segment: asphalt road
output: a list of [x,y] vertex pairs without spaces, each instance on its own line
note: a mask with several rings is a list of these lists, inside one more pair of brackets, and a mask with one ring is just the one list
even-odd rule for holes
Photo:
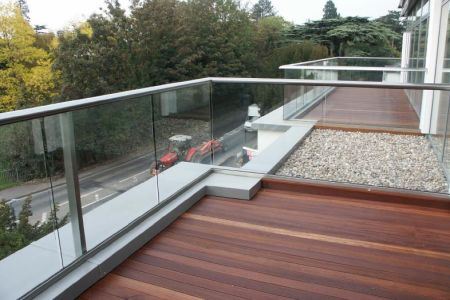
[[[127,161],[123,161],[120,163],[112,163],[106,166],[102,165],[95,169],[91,169],[86,176],[80,175],[80,190],[83,212],[86,212],[98,205],[107,201],[128,190],[134,186],[148,180],[151,176],[150,171],[150,167],[153,161],[153,154],[148,154],[142,156],[131,158]],[[42,191],[32,193],[32,201],[31,203],[33,215],[30,219],[30,223],[34,223],[38,221],[45,221],[48,219],[51,206],[52,196],[58,208],[58,216],[61,217],[69,213],[69,209],[66,186],[64,183]],[[215,164],[239,167],[235,158],[242,148],[242,143],[235,142],[235,145],[228,145],[228,150],[224,153],[220,153],[215,156]],[[244,130],[239,130],[234,133],[233,141],[246,141],[246,145],[256,145],[256,133],[245,133]],[[26,197],[19,197],[8,200],[8,202],[14,209],[17,215],[19,213]],[[161,150],[156,154],[159,158],[165,151]]]
[[[102,166],[99,171],[93,170],[86,176],[80,178],[80,191],[83,210],[86,211],[95,204],[112,198],[138,184],[150,178],[150,167],[153,155],[150,154],[134,158],[119,164],[113,164],[109,167]],[[58,215],[63,216],[69,212],[66,184],[61,184],[56,186],[52,189],[48,189],[31,194],[32,198],[31,204],[33,215],[29,220],[33,223],[37,221],[46,221],[51,207],[52,196],[58,208]],[[8,202],[14,209],[17,215],[19,213],[26,197],[21,197]]]

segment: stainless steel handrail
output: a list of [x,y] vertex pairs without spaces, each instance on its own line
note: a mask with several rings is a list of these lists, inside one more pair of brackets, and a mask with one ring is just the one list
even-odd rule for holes
[[30,108],[8,112],[0,113],[0,126],[2,125],[9,124],[32,119],[54,115],[97,106],[116,102],[129,99],[148,96],[154,94],[202,85],[210,82],[210,78],[204,78],[202,79],[192,80],[183,82],[166,84],[157,86],[121,92],[117,93],[68,101],[52,104]]
[[296,66],[308,65],[320,62],[327,61],[331,61],[336,60],[339,58],[337,57],[331,57],[329,58],[320,59],[316,60],[308,61],[297,63],[290,64],[281,66],[280,69],[283,67]]
[[313,70],[336,71],[365,71],[376,72],[374,71],[381,72],[425,72],[427,68],[412,68],[390,67],[370,67],[348,66],[281,66],[280,69],[283,70]]
[[226,78],[213,77],[215,78],[210,78],[213,83],[223,83],[262,84],[285,85],[293,85],[316,86],[344,87],[367,88],[375,88],[398,89],[425,90],[437,90],[450,91],[450,84],[436,84],[426,83],[422,84],[398,83],[373,82],[367,81],[340,81],[334,80],[330,81],[326,80],[314,80],[292,79],[275,79],[253,78]]
[[314,86],[349,87],[362,88],[375,88],[398,89],[421,90],[437,90],[450,91],[450,85],[442,84],[403,84],[375,82],[349,81],[328,81],[316,80],[251,78],[235,78],[212,77],[176,83],[166,84],[158,86],[117,93],[95,97],[69,101],[9,112],[4,113],[0,113],[0,126],[47,116],[79,110],[136,98],[148,96],[154,94],[213,83],[249,84],[293,85]]

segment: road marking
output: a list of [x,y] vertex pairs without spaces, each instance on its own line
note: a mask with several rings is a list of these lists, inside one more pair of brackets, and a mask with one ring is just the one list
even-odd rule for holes
[[[89,206],[105,199],[114,195],[118,194],[120,192],[115,192],[113,193],[108,195],[101,198],[100,199],[97,193],[95,198],[96,200],[81,207],[84,208],[89,207]],[[66,201],[59,204],[57,205],[60,207],[68,204],[68,201]]]
[[134,179],[135,177],[148,172],[149,173],[151,172],[148,170],[144,170],[146,171],[141,172],[129,177],[119,181],[121,183],[122,183],[131,179]]
[[83,198],[95,193],[99,192],[100,191],[104,189],[102,188],[98,188],[100,189],[97,189],[91,192],[89,192],[85,194],[81,195],[81,198]]
[[83,206],[82,207],[82,208],[86,208],[92,205],[105,199],[114,195],[118,194],[120,192],[115,192],[111,194],[110,194],[99,199],[94,201],[94,202],[89,203]]
[[47,212],[44,212],[42,213],[41,222],[44,223],[47,221]]
[[[141,156],[133,158],[129,160],[119,163],[116,165],[112,164],[112,166],[108,168],[102,169],[97,172],[93,173],[86,172],[87,174],[80,175],[80,182],[86,179],[88,179],[92,177],[96,177],[100,176],[100,174],[104,173],[111,172],[111,170],[119,168],[125,165],[130,164],[136,161],[148,158],[153,158],[153,153],[148,153]],[[164,148],[159,151],[161,151],[165,150],[165,148]]]
[[50,187],[49,189],[44,190],[29,194],[30,195],[21,196],[23,197],[15,198],[11,199],[6,202],[8,204],[12,204],[16,202],[22,201],[29,197],[29,196],[36,197],[36,195],[47,193],[51,192],[50,191]]
[[101,201],[105,199],[114,195],[119,194],[119,192],[115,192],[111,194],[110,194],[99,199],[96,201]]
[[[101,188],[96,190],[95,190],[91,192],[81,195],[81,198],[84,198],[90,195],[98,192],[104,189]],[[69,202],[67,201],[65,201],[60,203],[59,202],[58,207],[61,207],[68,204]]]
[[21,200],[22,199],[24,198],[14,198],[16,199],[12,199],[6,202],[6,203],[10,205],[16,202]]

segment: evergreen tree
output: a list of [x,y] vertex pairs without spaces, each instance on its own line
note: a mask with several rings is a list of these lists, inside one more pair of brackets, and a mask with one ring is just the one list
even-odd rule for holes
[[16,219],[15,217],[14,210],[7,204],[6,200],[2,199],[0,202],[0,230],[9,231],[13,230],[16,226],[16,222],[15,224]]
[[400,11],[389,11],[387,15],[380,17],[374,21],[376,21],[384,24],[388,27],[395,32],[396,32],[402,35],[405,30],[405,25],[403,21],[401,20],[401,16]]
[[38,223],[35,227],[35,229],[37,236],[44,236],[49,233],[54,231],[54,230],[58,229],[67,223],[68,219],[68,215],[67,214],[63,217],[62,218],[58,218],[58,207],[56,204],[53,210],[52,208],[49,213],[49,217],[46,221],[42,223]]
[[0,203],[0,260],[5,257],[13,253],[26,245],[25,239],[17,230],[15,214],[13,209],[7,204],[5,200],[1,200]]
[[401,35],[394,32],[384,25],[378,22],[368,20],[368,18],[354,17],[345,17],[347,18],[329,19],[309,22],[302,25],[292,27],[286,34],[287,38],[293,42],[301,42],[308,40],[328,47],[331,56],[370,56],[374,57],[381,56],[386,56],[395,57],[399,55],[399,51],[393,45],[395,41],[401,40]]
[[270,0],[260,0],[253,6],[252,11],[252,18],[255,20],[259,20],[263,18],[274,16],[276,15],[276,13],[272,4]]
[[17,220],[13,208],[4,200],[0,200],[0,260],[9,255],[52,232],[66,224],[69,216],[67,215],[60,219],[57,216],[57,208],[51,210],[50,215],[48,220],[44,222],[38,222],[34,224],[30,224],[30,217],[33,215],[31,205],[32,197],[28,196],[24,201]]
[[22,208],[19,214],[17,228],[19,233],[23,235],[27,240],[33,240],[35,227],[34,226],[30,224],[29,219],[33,214],[31,209],[31,205],[32,197],[28,196],[24,201]]
[[[394,32],[400,35],[401,35],[405,32],[406,28],[405,22],[401,19],[401,16],[400,11],[389,11],[388,14],[377,19],[375,21],[380,23],[384,25]],[[402,40],[403,39],[399,38],[397,39],[393,39],[393,43],[395,47],[398,51],[402,51]]]
[[337,9],[333,1],[332,0],[328,0],[325,5],[323,11],[323,18],[324,20],[329,19],[335,19],[340,17],[340,16],[337,11]]

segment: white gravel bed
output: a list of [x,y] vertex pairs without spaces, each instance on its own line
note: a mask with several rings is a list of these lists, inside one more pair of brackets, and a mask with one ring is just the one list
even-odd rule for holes
[[448,187],[443,170],[427,139],[421,136],[398,135],[383,133],[369,133],[349,132],[330,130],[314,130],[276,173],[277,175],[340,182],[434,192],[448,192]]

